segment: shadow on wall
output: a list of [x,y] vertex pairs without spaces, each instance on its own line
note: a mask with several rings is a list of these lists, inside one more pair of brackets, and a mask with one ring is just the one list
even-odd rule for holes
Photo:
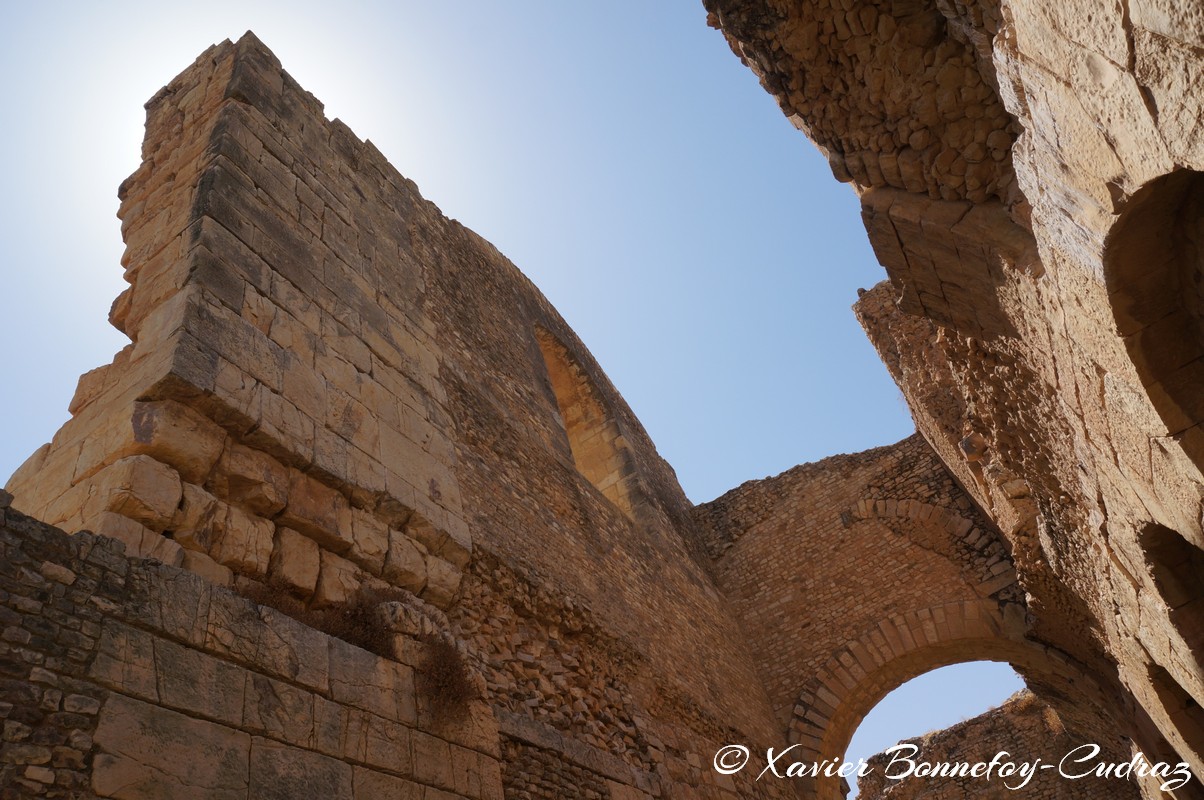
[[1204,471],[1204,394],[1198,390],[1204,383],[1204,173],[1182,170],[1156,178],[1138,191],[1126,205],[1107,240],[1104,260],[1105,280],[1117,327],[1152,403],[1166,425],[1168,433],[1178,439],[1196,466]]

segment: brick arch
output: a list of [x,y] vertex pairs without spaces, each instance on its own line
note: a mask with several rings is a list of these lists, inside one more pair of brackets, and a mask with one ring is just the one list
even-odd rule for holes
[[[803,688],[791,716],[787,736],[789,743],[799,745],[788,760],[807,763],[842,757],[857,727],[873,707],[890,692],[915,677],[941,667],[973,661],[1008,662],[1028,677],[1037,676],[1044,685],[1058,687],[1072,695],[1090,690],[1091,684],[1068,657],[1024,639],[1025,613],[1022,605],[985,600],[946,603],[889,617],[836,651]],[[842,798],[839,778],[808,779],[803,796],[827,800]]]
[[1017,600],[1018,591],[1004,592],[1017,584],[1017,575],[1004,539],[992,531],[976,524],[973,519],[947,507],[930,504],[917,499],[894,499],[866,497],[841,516],[847,527],[859,521],[877,520],[898,531],[900,523],[914,525],[943,540],[939,545],[930,547],[950,559],[962,563],[968,572],[974,589],[980,596]]

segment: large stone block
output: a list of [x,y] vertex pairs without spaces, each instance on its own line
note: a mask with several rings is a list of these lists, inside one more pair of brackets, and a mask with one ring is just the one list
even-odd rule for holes
[[105,511],[92,518],[85,518],[84,526],[95,534],[115,539],[124,543],[128,554],[132,556],[156,560],[172,566],[180,566],[183,561],[183,551],[179,544],[129,518],[113,512]]
[[298,471],[292,471],[290,477],[288,505],[278,519],[279,523],[308,535],[325,548],[341,555],[353,546],[353,537],[349,502],[337,491]]
[[157,531],[164,531],[171,523],[182,498],[182,485],[178,473],[171,467],[145,455],[123,458],[104,469],[92,478],[92,495],[85,509],[85,514],[91,516],[102,511],[110,511],[129,518]]
[[421,595],[427,601],[440,608],[447,608],[452,604],[460,585],[463,575],[461,571],[452,564],[437,557],[429,556],[426,560],[427,574],[427,583]]
[[368,579],[368,575],[351,562],[323,549],[320,554],[320,570],[316,589],[313,600],[315,607],[321,608],[344,604],[353,598]]
[[272,552],[275,528],[272,522],[253,515],[235,506],[228,506],[225,523],[211,551],[214,560],[238,573],[258,578],[266,576]]
[[171,400],[137,402],[133,409],[132,428],[136,450],[174,467],[185,481],[197,484],[203,483],[210,470],[221,453],[226,434],[220,427],[192,408]]
[[298,594],[308,597],[316,589],[320,568],[320,549],[313,540],[289,528],[281,526],[276,529],[275,546],[271,555],[270,575]]
[[208,487],[213,493],[231,503],[239,505],[258,515],[270,518],[285,508],[288,496],[289,476],[286,468],[269,455],[242,445],[230,443],[223,453]]
[[389,548],[381,577],[391,583],[418,595],[427,584],[426,562],[421,547],[402,531],[389,529]]
[[251,761],[251,737],[243,732],[187,716],[113,693],[102,708],[94,740],[98,751],[94,757],[92,788],[99,795],[117,800],[161,800],[168,797],[181,800],[247,800]]
[[250,755],[250,797],[265,800],[312,800],[316,798],[347,798],[353,796],[352,770],[350,765],[311,751],[288,746],[265,738],[254,737]]

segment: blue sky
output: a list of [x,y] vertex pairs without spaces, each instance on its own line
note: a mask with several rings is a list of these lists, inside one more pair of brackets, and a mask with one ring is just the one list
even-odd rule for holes
[[[913,431],[906,407],[849,310],[858,290],[886,277],[869,249],[853,190],[834,181],[822,156],[790,124],[717,32],[706,27],[701,0],[611,2],[281,3],[214,0],[203,5],[150,2],[0,4],[0,67],[9,79],[0,151],[6,180],[0,215],[5,302],[0,324],[5,376],[0,397],[0,476],[7,476],[62,423],[79,374],[107,362],[126,341],[106,323],[110,303],[122,289],[116,186],[138,166],[145,101],[207,46],[253,28],[297,80],[362,137],[369,138],[431,201],[494,243],[540,287],[584,340],[643,422],[693,501],[707,501],[746,480],[772,475],[799,463],[894,442]],[[1003,700],[1011,688],[978,704],[979,709]]]

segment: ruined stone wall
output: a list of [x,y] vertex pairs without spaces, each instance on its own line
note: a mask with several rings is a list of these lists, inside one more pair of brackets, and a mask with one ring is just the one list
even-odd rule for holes
[[[837,179],[854,181],[874,251],[891,280],[861,298],[856,311],[912,407],[919,431],[1007,538],[1032,619],[1028,638],[1066,653],[1084,667],[1118,711],[1099,731],[1118,730],[1146,752],[1178,752],[1204,778],[1204,731],[1199,590],[1203,552],[1200,399],[1204,394],[1199,327],[1199,175],[1204,166],[1199,81],[1204,72],[1204,17],[1198,4],[1174,0],[978,3],[922,2],[782,3],[760,0],[708,0],[711,18],[801,128],[829,152]],[[900,136],[908,130],[929,182],[893,180],[890,159],[905,160]],[[824,90],[810,108],[797,102],[795,82],[821,76]],[[918,95],[942,114],[930,117],[889,105]],[[872,142],[880,173],[841,166],[867,160],[863,140]],[[797,32],[817,18],[824,34],[803,49]],[[986,192],[990,177],[1010,173],[1016,178],[1008,191]],[[971,136],[951,118],[993,121]],[[985,133],[1000,149],[985,160],[976,140]],[[875,31],[853,30],[853,18],[878,18]],[[913,57],[919,29],[927,32],[923,59]],[[872,72],[884,59],[892,64],[883,83]],[[971,194],[971,175],[983,188]]]
[[[642,428],[588,352],[535,288],[492,246],[440,213],[371,146],[332,120],[252,35],[214,47],[150,101],[143,165],[120,189],[127,289],[110,318],[132,341],[111,363],[82,377],[67,424],[8,483],[22,512],[80,536],[71,540],[17,515],[6,577],[5,713],[18,714],[0,758],[19,792],[38,792],[60,780],[106,793],[252,792],[245,763],[296,794],[295,770],[321,777],[333,795],[403,780],[425,784],[424,796],[639,797],[789,796],[795,786],[714,773],[708,760],[720,744],[801,742],[817,758],[838,755],[865,711],[903,679],[949,662],[989,657],[1014,663],[1076,735],[1125,736],[1127,745],[1204,764],[1201,482],[1199,184],[1200,156],[1200,13],[1172,0],[1048,7],[1032,2],[707,0],[711,19],[861,196],[869,236],[891,280],[860,300],[859,317],[909,400],[923,439],[798,468],[693,510]],[[226,591],[277,593],[312,612],[341,608],[368,589],[408,592],[393,621],[406,633],[454,641],[485,692],[480,726],[447,734],[425,726],[409,660],[378,659]],[[192,774],[172,746],[121,749],[153,729],[167,742],[212,737],[215,762]],[[97,606],[90,582],[120,581],[123,594]],[[319,709],[351,719],[333,739],[319,722]],[[80,628],[45,606],[45,597],[67,597]],[[104,536],[163,565],[125,561]],[[798,790],[829,800],[840,787],[822,782]]]
[[567,778],[545,796],[569,796],[581,768],[618,797],[661,795],[672,785],[697,786],[715,796],[760,794],[745,777],[732,781],[700,768],[720,744],[735,740],[766,747],[781,736],[735,620],[715,587],[687,500],[640,425],[583,346],[535,288],[496,249],[438,211],[369,144],[323,116],[320,103],[297,86],[263,45],[251,36],[212,48],[150,101],[143,165],[120,188],[128,290],[114,304],[111,320],[133,340],[110,364],[82,377],[67,424],[14,475],[8,486],[19,509],[55,525],[117,538],[135,552],[243,592],[280,591],[312,611],[341,606],[367,590],[405,590],[445,613],[440,622],[481,676],[489,704],[513,724],[499,735],[522,754],[504,775],[517,791],[531,792],[547,759],[562,760]]
[[[889,692],[919,674],[954,663],[978,660],[1009,661],[1037,688],[1064,700],[1069,718],[1081,730],[1099,730],[1109,704],[1077,662],[1065,652],[1029,641],[1030,617],[1005,540],[954,481],[926,442],[917,434],[893,446],[803,465],[773,478],[748,483],[695,510],[708,532],[707,543],[716,556],[717,582],[740,618],[780,723],[786,727],[790,743],[801,745],[799,760],[809,762],[842,756],[862,718]],[[836,797],[839,781],[822,776],[817,782],[802,781],[806,796]]]
[[0,715],[4,725],[0,750],[0,790],[5,798],[313,798],[433,797],[484,800],[503,797],[496,723],[487,705],[479,699],[449,717],[414,679],[424,660],[424,645],[402,635],[404,662],[384,658],[324,634],[178,568],[126,556],[121,542],[88,534],[69,535],[8,509],[0,509],[0,670]]
[[[937,763],[989,763],[998,752],[1008,753],[1004,758],[1013,762],[1030,762],[1040,759],[1040,765],[1055,765],[1055,769],[1037,769],[1022,787],[1023,777],[1000,778],[997,773],[989,779],[967,775],[947,777],[915,777],[893,780],[886,776],[890,757],[881,754],[869,760],[872,772],[858,781],[858,797],[864,800],[906,800],[959,800],[966,797],[989,798],[1019,797],[1046,800],[1092,800],[1103,797],[1119,800],[1135,800],[1140,796],[1136,784],[1123,777],[1105,777],[1092,774],[1076,779],[1062,777],[1056,768],[1068,754],[1087,743],[1068,734],[1057,714],[1028,691],[1021,691],[999,707],[947,729],[904,741],[918,748],[913,760]],[[1067,774],[1088,773],[1097,764],[1125,764],[1129,758],[1127,753],[1103,750],[1088,763],[1066,763]],[[1069,761],[1086,754],[1084,750]]]
[[816,674],[830,655],[888,619],[912,612],[988,599],[997,602],[1023,604],[1006,550],[999,536],[955,484],[918,434],[891,446],[796,467],[776,477],[747,483],[696,510],[712,532],[708,542],[716,554],[718,584],[743,622],[777,715],[785,722],[807,678]]

